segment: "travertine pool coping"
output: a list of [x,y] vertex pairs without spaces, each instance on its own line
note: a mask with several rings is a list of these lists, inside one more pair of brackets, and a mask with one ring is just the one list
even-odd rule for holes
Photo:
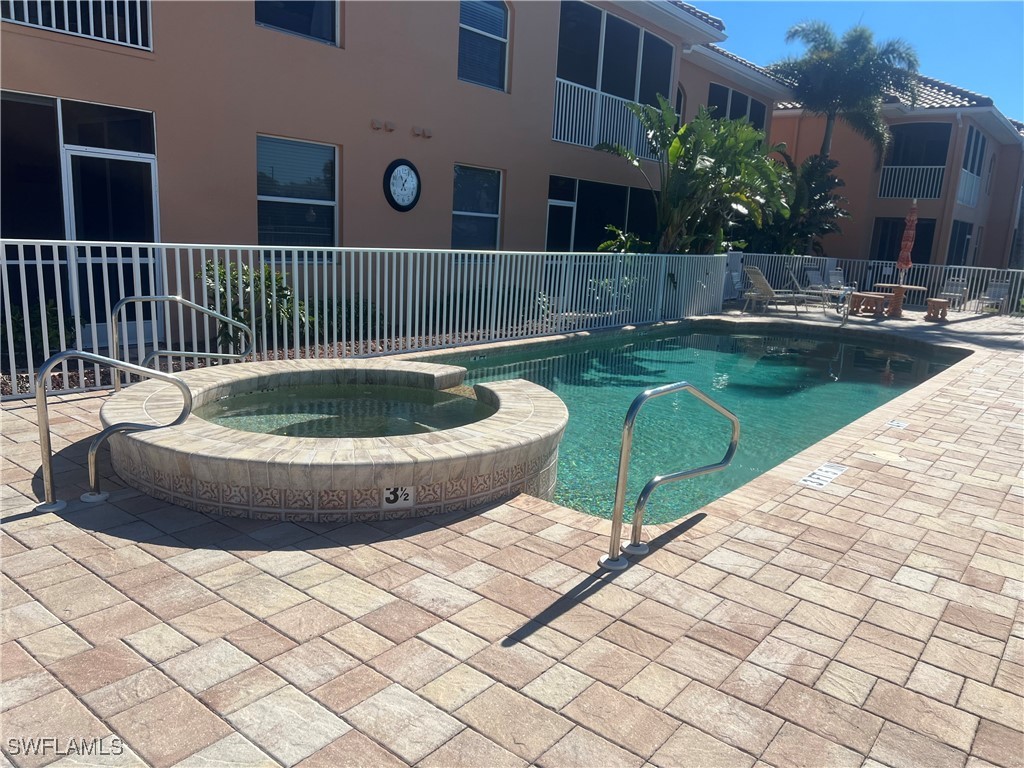
[[[461,427],[423,434],[365,438],[317,438],[262,435],[218,425],[192,415],[180,426],[118,434],[110,439],[113,467],[125,482],[155,497],[203,512],[259,519],[314,520],[325,522],[368,521],[467,511],[499,503],[524,492],[550,499],[557,473],[557,451],[569,414],[556,394],[522,379],[475,385],[475,398],[496,408],[494,415]],[[192,391],[194,408],[230,395],[299,385],[362,384],[448,389],[461,385],[466,369],[457,366],[380,359],[271,361],[205,368],[179,374]],[[123,422],[158,426],[172,422],[181,411],[182,397],[176,386],[156,380],[135,384],[105,402],[100,415],[104,427]]]

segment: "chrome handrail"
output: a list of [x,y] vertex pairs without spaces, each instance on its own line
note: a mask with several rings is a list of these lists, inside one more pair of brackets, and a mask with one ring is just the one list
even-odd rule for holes
[[[627,412],[624,423],[613,512],[611,535],[608,554],[600,558],[599,565],[610,570],[621,570],[629,566],[625,554],[646,554],[650,549],[641,540],[644,512],[650,494],[661,485],[722,470],[730,464],[735,454],[740,434],[740,423],[735,415],[688,382],[683,381],[647,390],[636,397]],[[633,517],[631,542],[620,549],[621,533],[626,487],[635,421],[639,411],[651,399],[679,391],[685,391],[693,395],[729,420],[732,425],[732,434],[729,446],[722,460],[715,464],[654,477],[647,483],[638,497]]]
[[[160,356],[172,356],[177,355],[209,359],[242,360],[251,354],[255,346],[255,337],[251,328],[247,325],[201,305],[197,304],[178,295],[155,295],[153,296],[134,296],[124,297],[116,303],[111,313],[110,348],[111,354],[116,356],[119,348],[118,330],[119,326],[117,320],[122,309],[129,303],[144,303],[171,302],[187,307],[235,326],[242,330],[248,337],[248,344],[241,353],[217,353],[181,350],[165,350],[153,349],[141,362],[142,368],[147,368],[152,360]],[[114,391],[120,391],[121,386],[120,375],[114,373]]]
[[52,355],[38,370],[35,387],[38,427],[39,431],[45,499],[44,503],[36,507],[37,511],[56,511],[65,507],[65,502],[56,500],[53,480],[52,457],[46,390],[46,383],[53,368],[70,358],[79,358],[96,363],[108,365],[115,369],[172,383],[181,390],[184,401],[182,411],[173,422],[163,425],[150,425],[126,422],[109,426],[93,438],[88,451],[88,464],[90,492],[82,496],[82,501],[101,501],[106,495],[100,493],[96,454],[101,444],[112,434],[124,431],[141,431],[179,425],[187,419],[192,409],[192,394],[186,383],[176,376],[89,352],[69,349]]

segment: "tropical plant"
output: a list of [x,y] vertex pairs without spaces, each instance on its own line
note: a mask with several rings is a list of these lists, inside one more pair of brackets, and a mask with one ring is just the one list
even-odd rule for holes
[[878,162],[882,159],[891,136],[881,114],[881,107],[886,94],[906,98],[912,105],[916,100],[918,58],[913,48],[902,39],[892,39],[876,44],[871,29],[855,25],[839,39],[825,22],[811,21],[791,26],[786,35],[786,42],[801,41],[808,47],[802,57],[788,58],[771,66],[770,71],[790,82],[796,98],[806,110],[827,118],[820,154],[829,157],[836,120],[840,119],[873,144]]
[[807,157],[798,167],[787,151],[779,149],[778,153],[789,171],[793,182],[788,196],[789,216],[785,217],[771,215],[759,229],[748,224],[740,228],[739,239],[743,240],[747,251],[762,253],[807,254],[820,247],[820,238],[828,234],[841,232],[838,221],[850,215],[845,208],[846,199],[835,191],[844,186],[844,181],[835,175],[836,161],[819,155]]
[[[252,270],[246,265],[222,264],[208,260],[196,277],[204,281],[209,308],[250,326],[257,340],[262,338],[265,320],[269,329],[274,326],[290,331],[293,318],[297,314],[300,325],[307,322],[305,309],[302,303],[296,301],[293,291],[282,274],[269,265]],[[218,333],[218,345],[223,350],[241,347],[241,331],[221,322]]]
[[720,251],[736,223],[748,219],[759,227],[768,212],[782,216],[787,215],[785,190],[789,182],[784,168],[767,157],[774,148],[764,148],[764,135],[745,120],[713,119],[703,107],[692,123],[681,125],[669,102],[659,95],[659,109],[649,105],[630,104],[629,108],[640,122],[656,159],[659,175],[657,187],[648,175],[636,154],[620,145],[600,144],[595,148],[623,157],[641,173],[655,197],[658,253],[714,253]]
[[610,233],[612,237],[598,246],[597,250],[601,252],[622,253],[648,253],[651,249],[651,243],[641,239],[637,234],[622,230],[613,225],[608,225],[604,228]]
[[[31,350],[33,362],[37,365],[45,360],[47,351],[52,355],[65,349],[73,347],[76,338],[74,317],[65,317],[63,346],[61,339],[58,307],[55,301],[50,299],[44,305],[45,323],[37,306],[30,309],[28,323],[28,337],[31,341]],[[25,319],[22,307],[15,305],[10,308],[11,324],[9,330],[0,316],[0,356],[6,358],[8,354],[6,347],[9,335],[13,340],[14,363],[18,367],[26,366],[28,362],[28,344],[26,340]]]

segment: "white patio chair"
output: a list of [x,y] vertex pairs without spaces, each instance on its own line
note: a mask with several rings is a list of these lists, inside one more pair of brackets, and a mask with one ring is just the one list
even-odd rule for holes
[[778,309],[778,303],[794,305],[794,312],[798,314],[799,307],[820,299],[813,295],[784,290],[774,290],[759,268],[751,266],[744,266],[743,270],[751,285],[750,289],[744,294],[745,303],[743,310],[744,313],[750,305],[766,307],[771,303]]
[[953,310],[963,309],[967,301],[968,287],[967,280],[962,278],[948,278],[940,292],[938,298],[947,299],[950,301],[950,309]]
[[997,314],[1002,314],[1008,300],[1011,283],[1008,281],[993,281],[989,283],[984,293],[976,300],[975,311],[982,312],[986,307],[993,306],[997,307]]

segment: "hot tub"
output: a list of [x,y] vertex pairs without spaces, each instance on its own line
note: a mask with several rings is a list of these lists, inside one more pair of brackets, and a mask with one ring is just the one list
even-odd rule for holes
[[[109,440],[114,470],[128,484],[152,496],[202,512],[238,517],[331,522],[360,522],[479,510],[498,504],[523,492],[550,500],[556,481],[558,447],[567,421],[567,411],[561,400],[547,389],[521,379],[478,384],[470,390],[461,386],[466,369],[455,366],[378,359],[276,361],[218,366],[180,373],[194,395],[193,413],[182,425],[149,431],[119,433]],[[420,390],[407,398],[461,411],[455,426],[425,417],[390,419],[415,424],[415,429],[382,429],[379,436],[299,436],[253,432],[216,424],[196,414],[222,410],[217,404],[272,391],[293,402],[290,392],[312,389],[373,396],[375,389],[391,393]],[[153,380],[132,385],[109,399],[100,412],[103,427],[116,423],[168,424],[181,410],[181,395],[176,386]],[[354,406],[350,402],[324,417],[342,425]],[[321,420],[303,414],[296,419],[303,427]],[[378,397],[376,407],[388,411],[387,402]],[[279,422],[270,431],[282,432]]]

